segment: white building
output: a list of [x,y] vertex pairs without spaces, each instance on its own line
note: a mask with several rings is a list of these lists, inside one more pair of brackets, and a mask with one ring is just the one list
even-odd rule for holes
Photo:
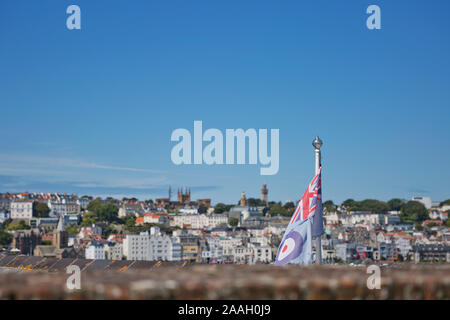
[[171,237],[164,235],[157,234],[149,235],[148,232],[144,232],[137,235],[127,235],[123,242],[123,254],[127,260],[166,261],[181,261],[181,243],[179,237]]
[[266,233],[271,234],[282,236],[284,233],[286,229],[287,225],[282,225],[268,224],[270,225],[266,227],[265,230]]
[[188,226],[192,229],[200,229],[207,225],[208,224],[208,220],[206,216],[207,215],[189,214],[180,214],[173,216],[171,223],[172,226],[177,226],[183,228],[184,226]]
[[329,212],[326,214],[324,214],[325,224],[328,225],[338,224],[339,222],[339,216],[337,212]]
[[230,249],[234,247],[241,246],[242,244],[242,239],[240,238],[218,238],[218,239],[220,242],[222,247],[227,250]]
[[5,211],[1,211],[0,209],[0,223],[2,223],[10,218],[10,214]]
[[187,207],[185,208],[179,209],[179,212],[182,214],[194,215],[198,214],[198,209],[196,208]]
[[31,219],[33,216],[33,203],[35,203],[31,200],[16,200],[10,203],[11,219]]
[[123,241],[123,254],[127,260],[150,260],[149,253],[150,242],[150,238],[148,232],[143,232],[138,235],[134,235],[128,234]]
[[272,251],[270,246],[268,245],[261,245],[258,243],[251,243],[250,245],[252,249],[253,252],[252,257],[252,263],[268,263],[272,262]]
[[340,215],[340,220],[343,226],[352,226],[356,224],[374,224],[374,225],[383,223],[384,221],[384,216],[383,214],[379,214],[367,212],[357,212],[345,215]]
[[170,224],[170,220],[167,216],[167,215],[150,212],[144,215],[144,223],[150,223],[164,225],[169,226]]
[[254,236],[250,237],[250,243],[258,244],[262,246],[266,246],[269,245],[269,237],[263,236],[265,235],[261,235],[259,236]]
[[431,208],[432,206],[432,201],[430,197],[414,197],[413,196],[412,201],[416,201],[421,203],[425,206],[427,210]]
[[90,199],[85,197],[83,197],[78,200],[78,201],[80,205],[80,207],[84,210],[86,210],[88,205],[90,201]]
[[254,253],[252,248],[248,246],[240,246],[236,247],[228,248],[226,250],[224,247],[224,255],[229,255],[233,256],[235,265],[236,264],[248,264],[252,263]]
[[196,229],[211,228],[215,227],[219,225],[227,225],[228,221],[228,216],[223,214],[213,214],[209,215],[201,214],[179,214],[174,216],[171,222],[171,226],[177,226],[182,228],[184,226],[190,226],[191,229]]
[[86,247],[85,254],[85,258],[88,259],[100,259],[104,260],[105,258],[105,249],[103,243],[97,242],[98,241],[93,241]]
[[384,218],[384,224],[388,225],[395,224],[400,224],[401,222],[400,216],[396,215],[385,215]]
[[171,239],[172,243],[172,260],[170,261],[181,261],[182,257],[182,248],[181,241],[179,237],[173,237],[172,235]]
[[212,214],[207,216],[208,218],[208,227],[211,228],[218,227],[216,226],[223,225],[228,225],[228,215],[224,214]]
[[399,237],[401,238],[396,239],[395,242],[396,247],[398,251],[403,257],[407,257],[408,253],[412,250],[412,247],[409,240],[405,238]]
[[149,241],[149,261],[181,261],[181,243],[178,238],[172,238],[168,236],[164,235],[153,235],[155,236],[150,236]]
[[111,260],[121,260],[123,256],[123,247],[122,243],[116,242],[108,242],[104,244],[105,252],[105,258]]
[[60,217],[58,216],[74,213],[79,214],[80,212],[80,204],[76,202],[66,202],[64,198],[61,202],[50,202],[50,201],[47,203],[50,210],[49,216],[52,217]]
[[211,237],[207,239],[207,248],[203,250],[202,250],[201,254],[202,262],[209,263],[221,263],[223,260],[223,245],[220,239],[221,238],[215,238]]
[[[222,238],[217,239],[219,244],[223,251],[223,255],[233,256],[234,260],[234,263],[241,264],[245,263],[247,264],[264,263],[268,263],[272,262],[273,258],[272,248],[268,243],[268,239],[261,236],[251,238],[251,242],[247,245],[243,245],[242,240],[238,238],[220,239]],[[212,251],[210,254],[212,255]]]
[[354,243],[340,243],[335,245],[336,251],[336,256],[340,259],[345,262],[353,260],[354,255],[356,252],[356,247]]
[[143,209],[142,204],[138,203],[134,203],[136,204],[125,204],[120,207],[118,213],[119,218],[121,218],[125,217],[129,215],[133,215],[133,216],[137,217],[140,215],[145,213]]
[[261,227],[252,227],[247,229],[247,234],[252,237],[260,237],[264,236],[265,232],[265,229]]

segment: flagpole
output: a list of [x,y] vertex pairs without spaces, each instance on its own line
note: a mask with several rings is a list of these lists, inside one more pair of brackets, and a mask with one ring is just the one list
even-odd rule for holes
[[[316,176],[319,172],[321,165],[321,153],[320,149],[323,144],[322,140],[317,136],[316,137],[312,143],[313,146],[315,150],[315,174]],[[319,236],[314,239],[315,241],[316,252],[315,261],[316,264],[321,264],[322,260],[321,236]]]

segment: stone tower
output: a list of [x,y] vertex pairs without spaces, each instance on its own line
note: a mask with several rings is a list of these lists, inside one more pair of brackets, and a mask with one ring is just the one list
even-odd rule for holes
[[178,190],[178,202],[186,204],[190,204],[191,200],[190,199],[191,194],[190,189],[188,189],[186,188],[185,190],[181,189]]
[[247,203],[246,199],[245,192],[242,192],[240,200],[240,206],[246,206],[246,201]]
[[53,243],[52,243],[56,248],[61,249],[66,248],[68,245],[68,233],[69,232],[65,231],[64,216],[60,215],[58,223],[57,228],[53,233]]
[[263,187],[261,191],[261,199],[264,203],[265,201],[266,207],[268,204],[268,190],[266,184],[263,184]]

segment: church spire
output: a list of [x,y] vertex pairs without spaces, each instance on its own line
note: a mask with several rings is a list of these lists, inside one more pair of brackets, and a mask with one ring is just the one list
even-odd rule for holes
[[61,214],[59,218],[58,224],[57,227],[57,231],[65,231],[64,218],[62,214]]

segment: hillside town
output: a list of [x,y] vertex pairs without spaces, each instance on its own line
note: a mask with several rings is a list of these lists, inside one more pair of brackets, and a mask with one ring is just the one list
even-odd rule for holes
[[[107,260],[178,261],[207,264],[268,264],[273,262],[286,227],[296,205],[289,201],[285,203],[269,201],[267,185],[263,185],[259,198],[247,198],[244,192],[235,204],[216,203],[213,207],[211,199],[191,200],[191,191],[187,188],[178,188],[176,200],[172,200],[172,191],[169,187],[168,197],[141,201],[135,198],[105,199],[57,193],[0,193],[0,252],[15,255],[39,256],[50,258],[71,258]],[[375,200],[356,201],[350,198],[339,205],[327,200],[323,204],[323,212],[325,232],[322,238],[322,263],[337,264],[358,264],[370,261],[383,263],[420,262],[450,262],[450,221],[447,216],[450,211],[450,199],[437,203],[426,197],[415,197],[409,200],[393,199],[386,202]]]

